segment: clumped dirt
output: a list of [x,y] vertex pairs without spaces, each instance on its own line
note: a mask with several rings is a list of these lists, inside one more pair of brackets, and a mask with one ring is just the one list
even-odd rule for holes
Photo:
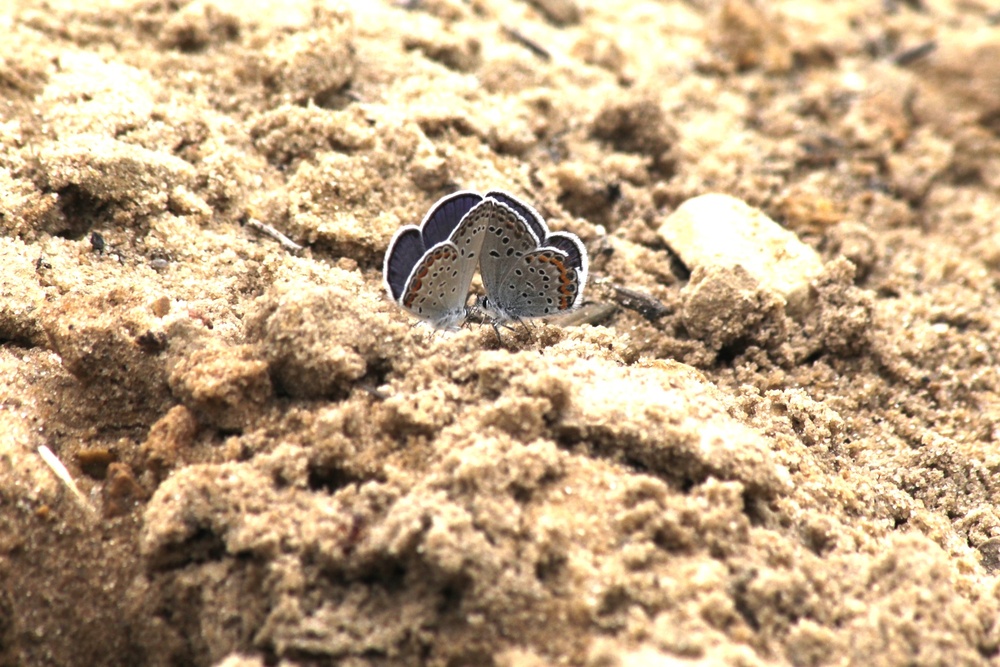
[[[588,0],[413,0],[406,2],[44,2],[16,0],[0,24],[0,665],[296,665],[1000,665],[1000,375],[1000,15],[988,0],[619,2]],[[396,228],[419,220],[437,198],[457,189],[505,189],[536,205],[553,227],[578,233],[592,255],[586,304],[573,321],[501,330],[475,325],[442,334],[417,325],[381,291],[381,260]],[[712,192],[736,198],[755,220],[784,227],[820,270],[805,277],[692,260],[664,228],[683,203]],[[38,456],[43,445],[59,456],[84,495],[79,500]],[[269,223],[305,248],[292,252],[246,223]],[[778,285],[798,283],[795,299]]]

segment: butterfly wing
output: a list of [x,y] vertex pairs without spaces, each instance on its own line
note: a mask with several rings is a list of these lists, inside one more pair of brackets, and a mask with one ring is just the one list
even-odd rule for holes
[[420,227],[425,249],[428,249],[452,237],[469,211],[483,200],[483,196],[475,192],[467,191],[459,191],[438,200],[427,213],[421,223]]
[[538,248],[539,238],[524,217],[509,206],[493,198],[486,198],[483,205],[489,207],[490,214],[481,249],[480,270],[484,288],[488,298],[492,299],[501,291],[505,278],[514,264],[515,260]]
[[543,219],[536,209],[522,202],[512,195],[504,191],[498,190],[491,190],[484,195],[485,198],[492,199],[505,205],[520,215],[532,230],[536,238],[540,241],[547,237],[548,229]]
[[483,244],[480,268],[487,297],[486,301],[493,317],[500,320],[542,317],[573,309],[581,303],[588,270],[587,252],[579,238],[568,232],[551,233],[538,213],[512,196],[497,190],[486,194],[486,201],[496,201],[496,215],[487,228]]
[[473,275],[479,263],[487,225],[492,214],[489,206],[482,200],[465,214],[461,223],[453,232],[449,240],[459,256],[455,262],[453,279],[457,282],[460,288],[455,297],[461,299],[460,307],[464,309]]
[[383,270],[386,291],[398,304],[419,318],[429,322],[437,328],[451,328],[465,317],[465,305],[470,284],[476,267],[486,225],[481,213],[471,215],[483,198],[478,193],[462,191],[441,199],[430,210],[419,227],[411,226],[403,227],[394,235],[386,254]]
[[401,228],[397,231],[390,242],[385,256],[383,270],[384,284],[387,292],[393,300],[399,303],[406,286],[407,281],[414,268],[422,259],[426,251],[419,227],[409,225]]
[[565,283],[561,282],[559,287],[564,288],[562,295],[572,293],[576,295],[568,309],[576,308],[581,302],[589,271],[589,264],[587,250],[580,238],[569,232],[554,232],[547,237],[543,244],[543,248],[551,248],[564,253],[563,266],[559,271],[565,271],[569,281]]
[[502,319],[518,319],[548,316],[571,310],[578,305],[582,297],[584,274],[571,263],[571,259],[564,251],[551,247],[544,247],[528,253],[515,261],[506,276],[488,297],[496,314]]
[[436,328],[451,328],[463,318],[465,313],[465,303],[468,292],[468,284],[462,285],[459,280],[464,266],[457,247],[449,241],[445,241],[428,250],[413,269],[398,304],[419,318],[431,323]]

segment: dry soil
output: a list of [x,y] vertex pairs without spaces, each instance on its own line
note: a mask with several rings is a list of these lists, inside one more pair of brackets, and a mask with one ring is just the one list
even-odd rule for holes
[[[1000,15],[993,0],[682,0],[136,1],[6,0],[0,13],[0,665],[590,665],[1000,665],[1000,296]],[[553,228],[578,233],[592,256],[586,304],[572,322],[434,332],[417,325],[382,293],[381,261],[394,230],[419,220],[436,199],[457,189],[506,189],[538,207]],[[693,261],[670,241],[670,218],[686,201],[711,192],[737,198],[755,220],[778,225],[821,262],[794,299],[773,285],[786,278],[780,261],[765,274]],[[79,499],[39,456],[43,445],[65,463],[82,494]],[[250,220],[271,225],[305,248],[297,252],[258,232]]]

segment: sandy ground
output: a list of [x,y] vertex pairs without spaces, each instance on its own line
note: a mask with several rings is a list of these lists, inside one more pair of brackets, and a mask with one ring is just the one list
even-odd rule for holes
[[[712,1],[460,0],[313,2],[7,0],[0,25],[0,665],[624,665],[1000,665],[1000,376],[1000,15],[991,0]],[[540,208],[552,228],[576,232],[590,249],[592,273],[585,306],[573,321],[495,333],[488,325],[438,334],[418,325],[382,293],[381,261],[394,230],[419,219],[436,199],[458,188],[509,190]],[[83,495],[78,499],[41,459],[43,444],[65,463]],[[268,223],[305,247],[292,252],[247,223]]]

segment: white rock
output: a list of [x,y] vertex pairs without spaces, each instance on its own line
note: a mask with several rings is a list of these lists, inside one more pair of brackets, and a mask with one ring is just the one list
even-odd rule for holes
[[707,194],[686,201],[663,222],[657,232],[690,270],[700,267],[732,268],[740,265],[765,288],[782,296],[794,311],[808,304],[810,281],[819,276],[823,269],[822,261],[816,251],[761,212],[738,199],[724,194]]

